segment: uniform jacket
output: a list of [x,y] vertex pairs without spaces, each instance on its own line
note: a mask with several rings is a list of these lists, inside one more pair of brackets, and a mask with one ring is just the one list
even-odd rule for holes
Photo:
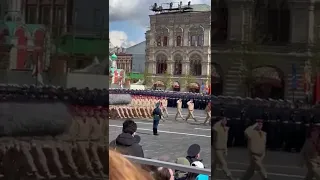
[[188,108],[189,111],[193,111],[194,109],[194,103],[193,103],[189,101],[187,102]]
[[140,144],[139,145],[140,139],[141,138],[136,138],[131,135],[132,134],[127,133],[123,133],[119,135],[118,136],[118,137],[110,143],[109,148],[112,149],[113,149],[121,153],[121,154],[134,156],[139,157],[144,157],[144,153],[142,148]]
[[251,153],[254,154],[261,156],[262,156],[265,154],[266,144],[266,133],[262,131],[255,130],[256,126],[256,124],[253,125],[248,127],[245,131],[245,135],[247,136],[248,140],[248,148]]
[[215,149],[218,150],[225,150],[227,149],[227,145],[228,137],[229,127],[223,127],[221,123],[221,121],[219,121],[215,123],[213,127],[214,135],[213,144]]
[[160,120],[162,115],[161,111],[162,110],[158,107],[154,109],[152,115],[153,113],[153,119],[156,120]]

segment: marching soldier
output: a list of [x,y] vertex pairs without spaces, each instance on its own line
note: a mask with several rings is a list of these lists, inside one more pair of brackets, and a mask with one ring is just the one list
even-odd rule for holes
[[74,177],[75,177],[80,179],[84,177],[78,173],[78,168],[75,163],[71,152],[77,148],[73,145],[76,141],[77,136],[80,130],[79,124],[77,120],[77,119],[81,118],[80,115],[80,110],[76,108],[75,110],[74,108],[73,114],[72,123],[70,127],[64,134],[57,136],[56,137],[57,141],[55,146],[58,150],[62,152],[66,158],[66,161],[69,166],[71,169]]
[[187,102],[188,108],[188,114],[185,120],[186,122],[191,116],[192,120],[193,118],[196,123],[197,121],[194,116],[193,114],[194,108],[194,104],[192,98],[191,100]]
[[210,125],[211,123],[211,103],[209,102],[206,107],[205,109],[206,117],[206,118],[203,124],[205,125],[207,122],[208,120]]
[[320,130],[319,125],[317,122],[316,126],[311,129],[301,151],[301,166],[306,165],[307,169],[307,174],[305,178],[307,180],[312,180],[314,177],[316,180],[320,180],[320,168],[319,170],[320,159],[319,155],[320,151],[320,138],[319,140]]
[[256,123],[254,125],[250,126],[245,130],[245,134],[248,140],[248,148],[249,152],[250,162],[249,166],[242,179],[243,180],[249,180],[254,175],[255,169],[258,169],[263,180],[267,180],[267,173],[265,169],[262,164],[262,161],[265,155],[266,147],[266,133],[262,131],[263,123],[262,119],[258,119]]
[[91,124],[91,129],[90,140],[94,141],[92,142],[90,142],[90,150],[93,157],[94,163],[96,166],[99,172],[99,173],[102,177],[106,177],[106,176],[103,171],[103,166],[100,160],[98,153],[99,150],[104,151],[104,147],[103,143],[104,139],[103,126],[103,119],[100,118],[100,111],[98,108],[93,115],[92,118],[89,119]]
[[179,116],[184,120],[183,116],[182,115],[182,99],[181,98],[177,100],[177,112],[175,118],[176,122],[177,121],[177,117]]
[[229,127],[226,126],[227,122],[226,118],[223,118],[223,119],[216,122],[213,127],[213,134],[214,132],[213,139],[213,145],[214,155],[213,168],[212,166],[213,171],[215,171],[217,167],[217,165],[221,165],[221,169],[223,170],[226,175],[228,179],[232,180],[234,179],[232,176],[230,171],[227,166],[227,161],[226,163],[225,157],[227,154],[227,144]]
[[78,132],[76,146],[77,144],[77,149],[81,155],[85,163],[87,171],[91,176],[97,176],[95,173],[88,155],[87,151],[89,148],[89,143],[88,141],[91,133],[90,122],[88,122],[87,115],[88,115],[86,111],[87,110],[82,110],[82,117],[78,119],[77,120],[79,125],[79,129],[80,129]]
[[165,99],[162,99],[162,108],[163,114],[166,114],[167,119],[169,115],[167,110],[168,102],[167,98],[163,98]]

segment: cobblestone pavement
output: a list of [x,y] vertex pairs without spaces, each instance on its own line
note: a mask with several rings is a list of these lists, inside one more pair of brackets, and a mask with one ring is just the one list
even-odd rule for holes
[[[179,157],[186,156],[187,147],[194,143],[198,143],[201,147],[201,155],[206,166],[206,167],[210,168],[211,148],[210,142],[211,136],[210,126],[206,126],[199,123],[204,121],[204,111],[197,110],[193,113],[200,122],[196,123],[191,119],[187,123],[181,120],[174,121],[175,109],[169,107],[169,117],[165,122],[161,122],[159,126],[160,136],[152,136],[152,120],[136,120],[138,127],[138,133],[141,137],[141,144],[143,147],[146,157],[157,158],[162,157],[166,157],[172,161]],[[265,167],[269,174],[269,178],[272,180],[299,180],[303,179],[307,169],[296,166],[299,161],[299,155],[295,153],[268,151],[264,160]],[[229,148],[227,160],[229,168],[235,177],[241,177],[248,165],[248,154],[246,148]],[[121,132],[122,120],[110,120],[109,127],[110,141],[114,139]],[[224,179],[224,174],[219,170],[213,174],[215,174],[213,179]],[[256,180],[260,179],[258,173],[256,173],[252,180]],[[187,110],[183,109],[183,114],[187,115]]]

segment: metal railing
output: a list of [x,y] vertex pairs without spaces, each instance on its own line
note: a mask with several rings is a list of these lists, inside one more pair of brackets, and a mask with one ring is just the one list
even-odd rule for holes
[[139,164],[150,165],[158,167],[164,167],[169,168],[174,170],[178,170],[184,172],[189,172],[199,174],[205,174],[211,176],[211,169],[204,169],[198,168],[191,166],[187,166],[169,162],[161,161],[153,159],[151,159],[136,157],[132,156],[124,155],[126,158],[134,162]]

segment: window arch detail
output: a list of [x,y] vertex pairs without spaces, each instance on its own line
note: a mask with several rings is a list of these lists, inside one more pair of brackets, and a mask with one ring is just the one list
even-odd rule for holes
[[183,58],[180,54],[176,54],[174,57],[174,75],[181,75],[182,73],[182,64]]
[[169,44],[168,45],[169,39],[169,29],[166,27],[160,27],[156,29],[156,40],[157,46],[168,46]]
[[202,64],[201,66],[202,57],[198,54],[194,54],[192,55],[191,55],[189,59],[190,59],[190,74],[194,75],[195,76],[201,76],[202,74]]
[[189,38],[190,46],[203,46],[204,44],[204,28],[201,26],[194,26],[189,29]]
[[158,54],[156,57],[156,73],[159,74],[164,74],[167,70],[167,56],[163,54]]

